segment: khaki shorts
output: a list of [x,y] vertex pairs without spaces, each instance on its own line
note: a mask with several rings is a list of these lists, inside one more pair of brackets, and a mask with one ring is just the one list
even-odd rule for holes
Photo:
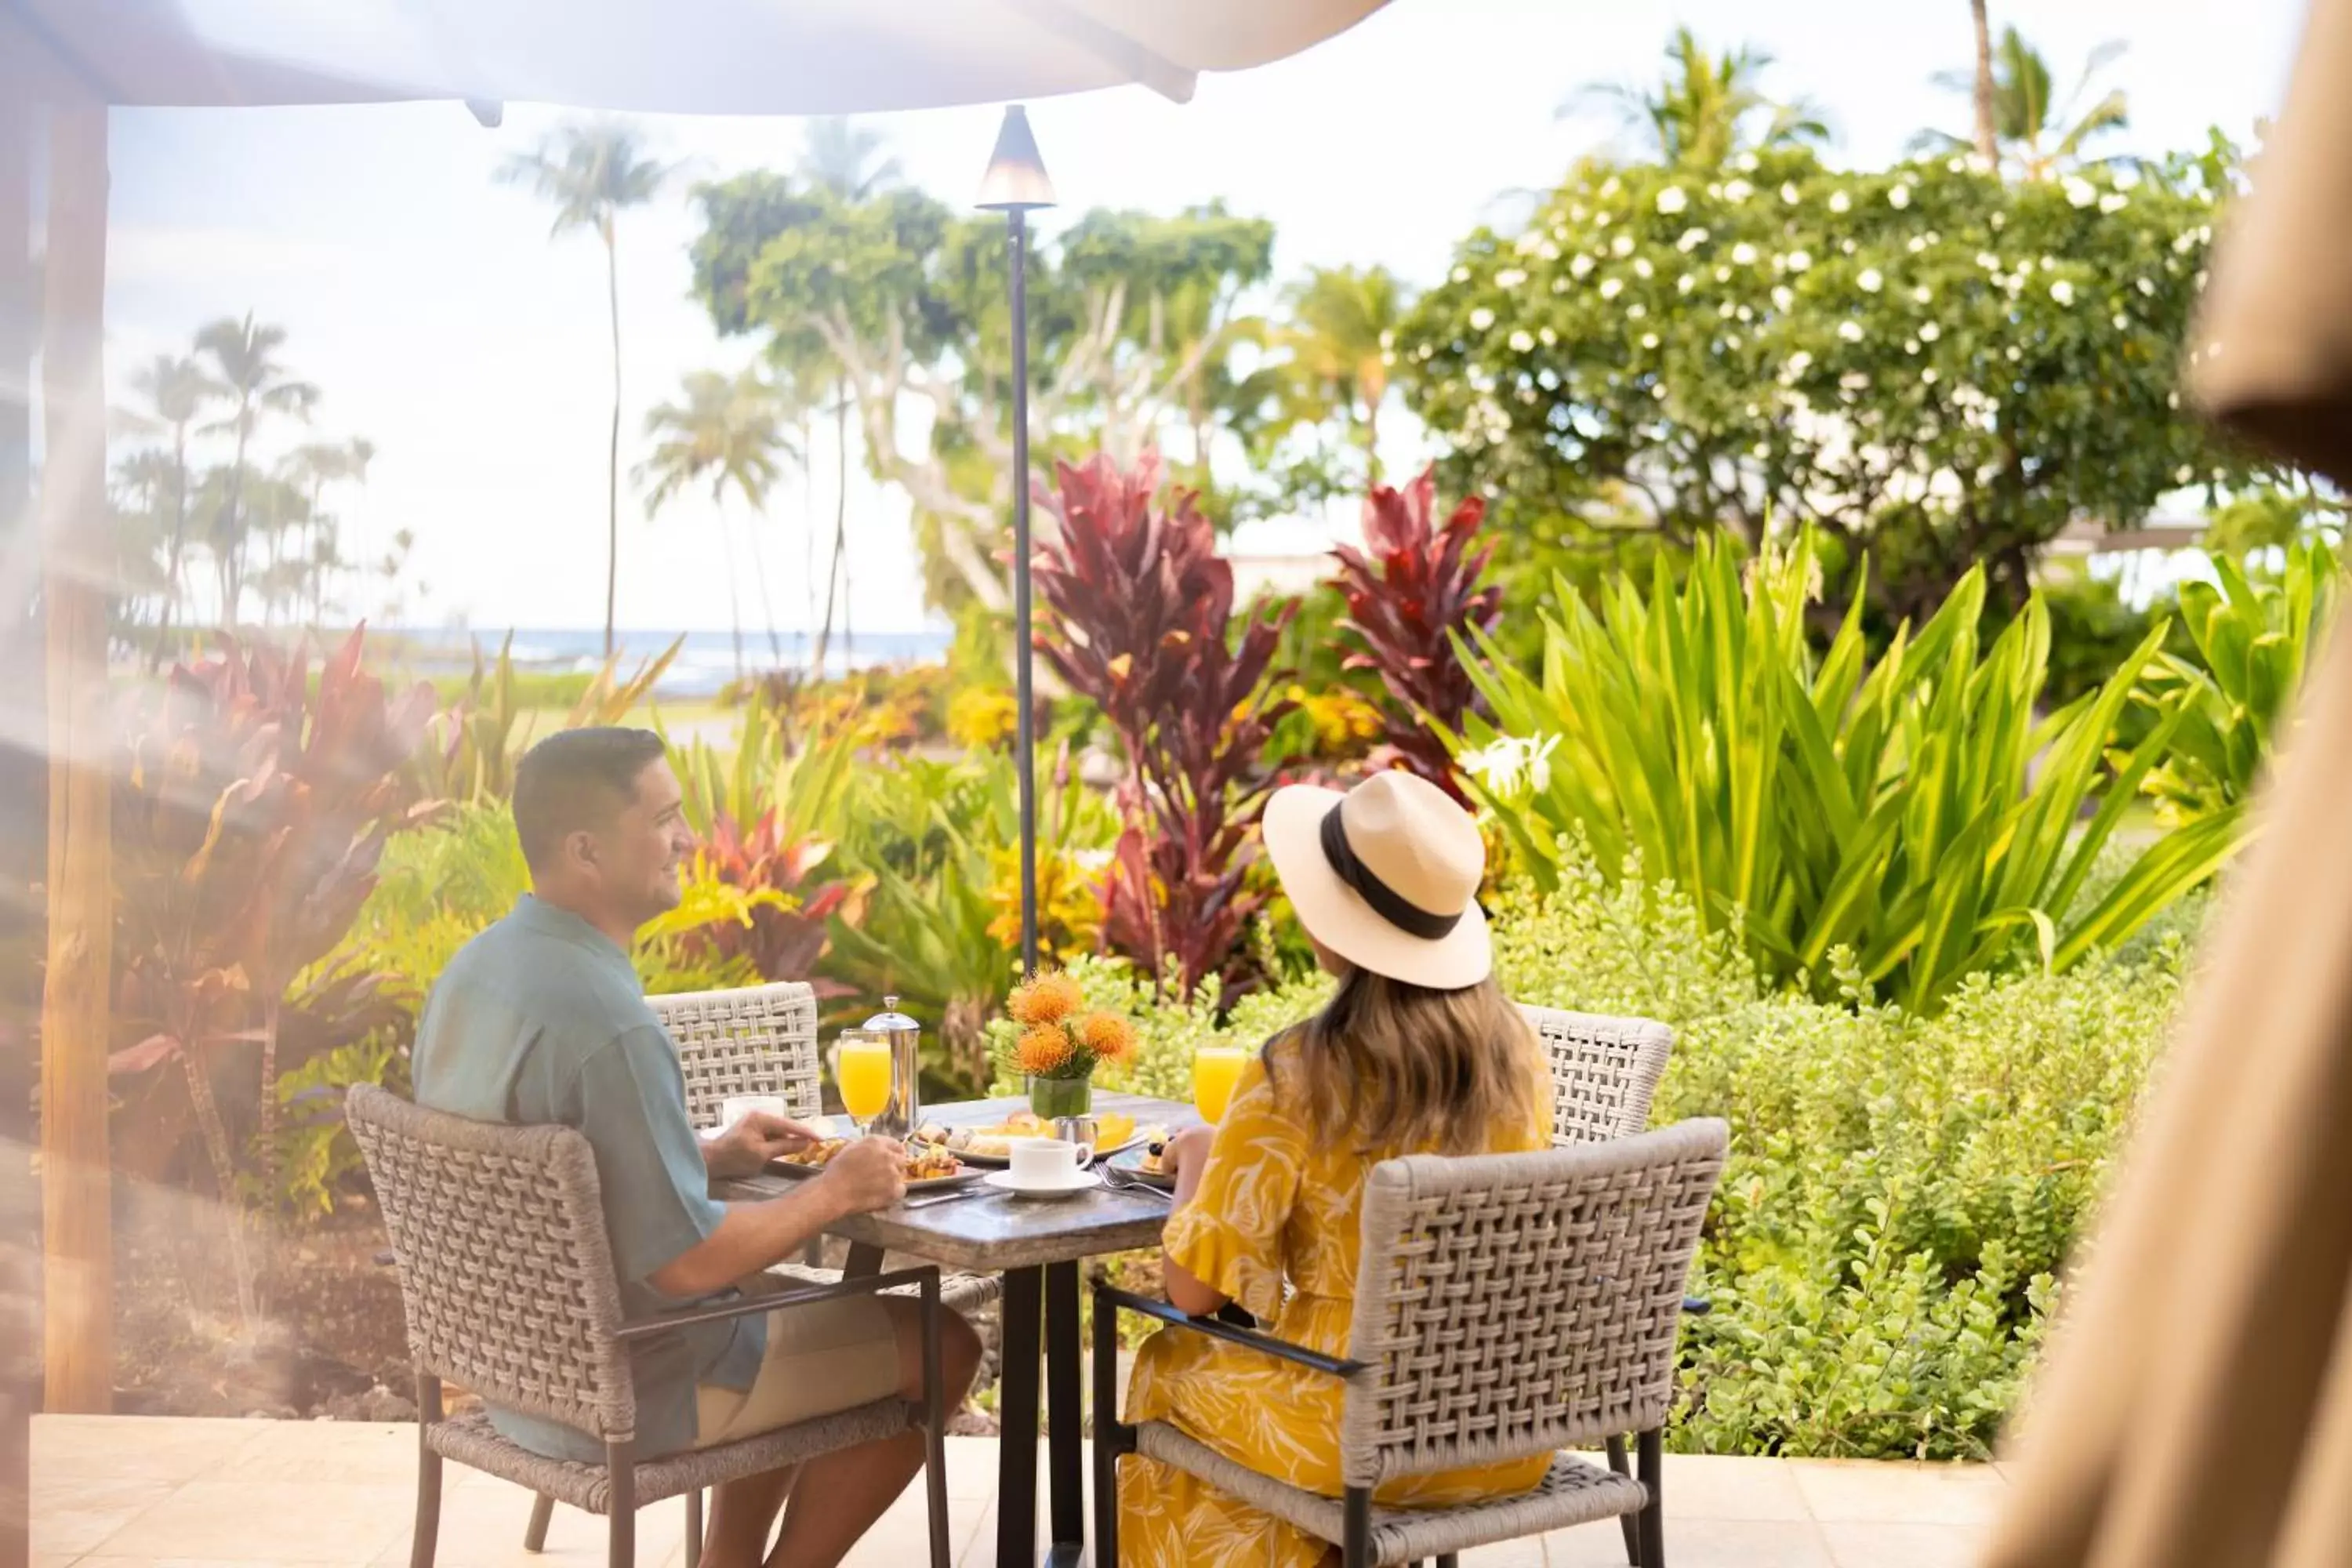
[[698,1448],[737,1440],[762,1432],[890,1397],[901,1384],[898,1343],[890,1318],[877,1299],[866,1297],[826,1300],[768,1313],[766,1351],[751,1389],[745,1391],[704,1385],[698,1388]]

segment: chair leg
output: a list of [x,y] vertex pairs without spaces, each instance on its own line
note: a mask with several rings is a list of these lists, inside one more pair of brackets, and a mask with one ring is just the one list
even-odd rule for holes
[[939,1275],[935,1269],[925,1275],[920,1287],[920,1302],[924,1390],[925,1470],[930,1568],[950,1568],[950,1520],[945,1481],[945,1408]]
[[685,1497],[686,1521],[684,1560],[685,1568],[698,1568],[702,1550],[704,1531],[702,1490],[697,1488],[688,1489]]
[[526,1552],[536,1553],[543,1551],[555,1501],[551,1495],[540,1494],[535,1496],[531,1513],[526,1531],[524,1544]]
[[[1637,1516],[1628,1514],[1619,1516],[1627,1561],[1634,1568],[1643,1568]],[[1614,1474],[1633,1479],[1624,1438],[1612,1436],[1605,1440],[1609,1468]]]
[[1459,1568],[1457,1553],[1446,1553],[1439,1556],[1436,1560],[1436,1568]]
[[608,1559],[609,1568],[635,1568],[635,1515],[634,1440],[607,1442],[609,1504],[610,1510]]
[[1370,1514],[1371,1493],[1370,1488],[1348,1488],[1344,1494],[1344,1537],[1342,1552],[1342,1568],[1371,1568]]
[[440,1379],[422,1374],[417,1378],[419,1451],[418,1480],[410,1568],[433,1568],[436,1551],[444,1460],[425,1440],[431,1426],[442,1417]]
[[1664,1568],[1663,1492],[1663,1435],[1659,1429],[1653,1428],[1637,1435],[1639,1479],[1648,1494],[1647,1503],[1640,1515],[1641,1568]]
[[1118,1355],[1118,1306],[1103,1300],[1097,1279],[1093,1318],[1092,1373],[1092,1426],[1095,1521],[1094,1568],[1117,1568],[1118,1546],[1118,1466],[1120,1456],[1129,1449],[1129,1430],[1118,1421],[1117,1359]]

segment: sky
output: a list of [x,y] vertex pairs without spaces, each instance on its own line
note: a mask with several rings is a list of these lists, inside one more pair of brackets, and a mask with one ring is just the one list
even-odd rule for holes
[[[285,361],[324,393],[307,439],[365,436],[378,449],[366,486],[339,508],[364,545],[415,531],[413,623],[567,627],[601,623],[610,374],[603,258],[593,237],[548,238],[548,212],[494,172],[567,118],[561,109],[510,105],[501,129],[486,132],[456,103],[254,110],[116,110],[108,282],[109,377],[127,399],[130,370],[216,318],[250,311],[288,330]],[[1168,211],[1214,199],[1276,224],[1276,280],[1311,265],[1382,264],[1417,286],[1440,279],[1458,239],[1616,133],[1605,114],[1554,112],[1581,83],[1654,80],[1669,30],[1687,24],[1711,47],[1749,43],[1774,57],[1768,90],[1815,100],[1836,132],[1833,163],[1883,164],[1924,124],[1967,130],[1969,103],[1928,80],[1972,58],[1963,0],[1707,0],[1601,5],[1588,0],[1394,0],[1352,30],[1303,55],[1246,73],[1206,77],[1185,106],[1132,87],[1032,103],[1031,120],[1066,217],[1099,205]],[[2104,40],[2129,42],[2102,82],[2128,92],[2133,125],[2113,148],[2146,153],[2196,147],[2216,123],[2244,142],[2256,117],[2276,111],[2302,18],[2298,0],[2053,0],[2016,17],[2065,80]],[[721,340],[689,293],[690,216],[681,195],[625,216],[620,241],[625,471],[642,455],[643,414],[696,368],[736,369],[754,353],[750,340]],[[718,516],[705,498],[685,498],[649,521],[635,493],[623,491],[619,621],[626,627],[724,629],[730,581]],[[917,631],[927,625],[900,497],[852,478],[851,621],[863,631]],[[970,199],[993,140],[998,110],[985,107],[872,117],[913,183],[952,203]],[[799,121],[646,116],[656,151],[697,178],[792,164],[803,132]],[[833,453],[820,441],[812,480],[789,472],[760,525],[772,617],[787,629],[809,621],[804,520],[831,518]],[[1321,541],[1329,522],[1266,528],[1245,544],[1277,551]],[[748,625],[766,621],[748,555],[735,568]]]

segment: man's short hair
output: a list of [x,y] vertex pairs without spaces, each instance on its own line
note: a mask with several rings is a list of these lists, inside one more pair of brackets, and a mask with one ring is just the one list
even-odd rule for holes
[[536,870],[551,863],[564,837],[574,831],[602,827],[634,800],[637,778],[649,763],[665,756],[666,747],[660,736],[647,730],[624,727],[590,727],[560,731],[532,745],[517,767],[511,805],[526,862]]

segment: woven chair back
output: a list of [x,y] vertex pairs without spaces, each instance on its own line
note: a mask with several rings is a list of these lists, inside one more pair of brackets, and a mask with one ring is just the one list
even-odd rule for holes
[[347,1119],[365,1159],[395,1256],[412,1359],[418,1373],[440,1376],[497,1405],[559,1421],[610,1440],[635,1436],[635,1406],[625,1353],[614,1337],[623,1320],[592,1148],[581,1132],[563,1126],[498,1126],[420,1108],[374,1086],[362,1084],[347,1096]]
[[1349,1354],[1372,1370],[1349,1384],[1341,1436],[1341,1467],[1347,1485],[1376,1486],[1390,1479],[1521,1458],[1662,1426],[1672,1396],[1675,1350],[1690,1262],[1727,1149],[1727,1123],[1703,1119],[1605,1143],[1454,1159],[1421,1154],[1379,1163],[1369,1177],[1362,1215],[1362,1259]]
[[787,982],[735,989],[674,994],[647,998],[678,1050],[690,1119],[698,1128],[719,1124],[723,1100],[730,1096],[773,1095],[784,1098],[790,1116],[810,1119],[822,1113],[818,1049],[818,1014],[814,988],[805,983]]
[[1524,1005],[1520,1010],[1538,1035],[1549,1065],[1553,1096],[1555,1141],[1562,1142],[1596,1142],[1629,1136],[1646,1130],[1653,1098],[1673,1047],[1673,1031],[1664,1025],[1649,1019],[1591,1015]]

